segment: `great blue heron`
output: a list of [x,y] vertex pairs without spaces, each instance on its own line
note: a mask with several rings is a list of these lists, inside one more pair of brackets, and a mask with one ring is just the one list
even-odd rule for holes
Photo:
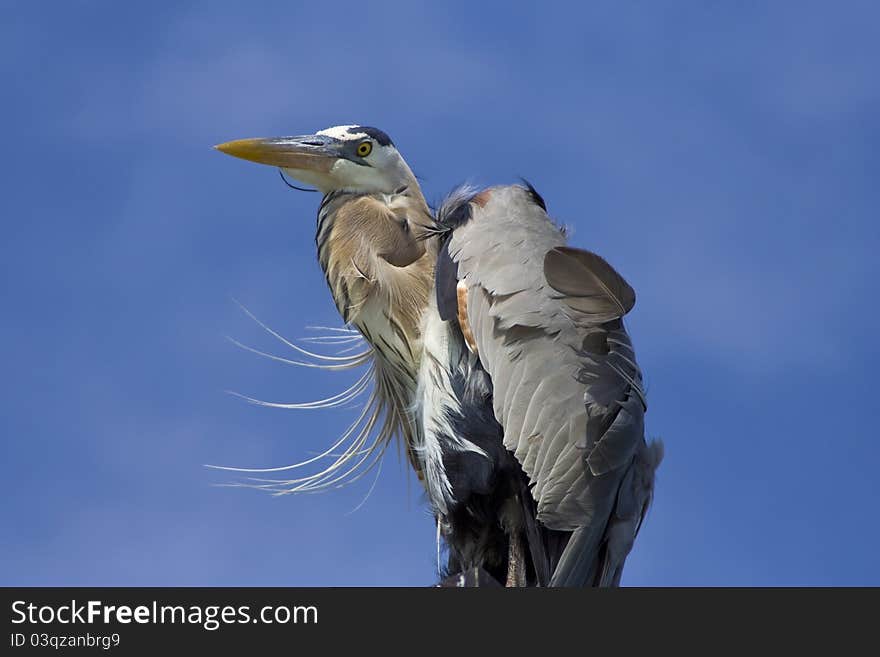
[[[651,500],[655,470],[662,457],[662,443],[644,441],[645,398],[632,344],[621,319],[635,305],[634,291],[608,263],[596,254],[566,246],[565,233],[549,219],[543,199],[530,184],[454,191],[434,215],[409,167],[384,131],[364,126],[337,126],[307,136],[235,140],[215,147],[230,155],[280,168],[285,174],[323,192],[317,220],[317,254],[339,312],[370,343],[369,355],[351,357],[354,363],[372,357],[374,387],[363,436],[375,428],[376,442],[354,441],[321,476],[337,472],[355,460],[381,451],[394,436],[399,436],[424,487],[449,552],[451,580],[470,584],[487,575],[509,586],[616,586]],[[317,481],[308,478],[293,480],[299,487]]]

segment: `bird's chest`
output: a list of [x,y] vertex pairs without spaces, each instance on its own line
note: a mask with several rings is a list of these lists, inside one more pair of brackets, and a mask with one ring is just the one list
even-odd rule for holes
[[394,308],[384,303],[375,295],[367,295],[364,299],[359,310],[351,321],[365,337],[379,357],[389,366],[399,371],[406,382],[412,384],[412,389],[415,390],[415,379],[420,347],[419,337],[408,330],[394,315]]
[[470,504],[473,495],[489,493],[497,463],[497,450],[503,450],[501,429],[491,412],[491,394],[488,379],[479,367],[476,358],[466,350],[460,334],[448,323],[441,320],[436,312],[429,310],[423,319],[423,353],[420,365],[414,415],[420,428],[418,450],[422,465],[428,496],[439,515],[445,516],[458,506]]

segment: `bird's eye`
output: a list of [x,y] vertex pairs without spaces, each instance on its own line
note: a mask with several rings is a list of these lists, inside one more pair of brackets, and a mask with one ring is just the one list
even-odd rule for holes
[[371,153],[372,149],[372,141],[364,141],[358,145],[357,150],[357,154],[361,157],[366,157]]

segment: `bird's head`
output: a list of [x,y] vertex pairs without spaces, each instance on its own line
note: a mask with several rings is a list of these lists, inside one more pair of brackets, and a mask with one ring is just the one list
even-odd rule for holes
[[376,128],[354,125],[330,127],[311,135],[285,137],[240,139],[217,145],[217,149],[230,155],[259,163],[278,167],[292,178],[315,187],[325,194],[337,190],[371,193],[392,193],[404,187],[418,188],[414,175],[387,134]]

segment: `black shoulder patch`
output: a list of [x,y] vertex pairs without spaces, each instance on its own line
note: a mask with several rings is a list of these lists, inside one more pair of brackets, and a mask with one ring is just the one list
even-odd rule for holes
[[537,191],[533,185],[527,180],[524,178],[520,178],[526,187],[526,189],[533,202],[540,207],[546,212],[547,210],[546,204],[543,198]]
[[354,126],[348,129],[349,134],[365,133],[380,145],[385,146],[393,145],[393,143],[389,136],[383,131],[375,127],[363,126]]
[[453,261],[448,251],[448,240],[444,240],[439,252],[435,270],[435,290],[438,313],[441,319],[445,321],[457,321],[458,311],[457,289],[458,277],[457,264]]

